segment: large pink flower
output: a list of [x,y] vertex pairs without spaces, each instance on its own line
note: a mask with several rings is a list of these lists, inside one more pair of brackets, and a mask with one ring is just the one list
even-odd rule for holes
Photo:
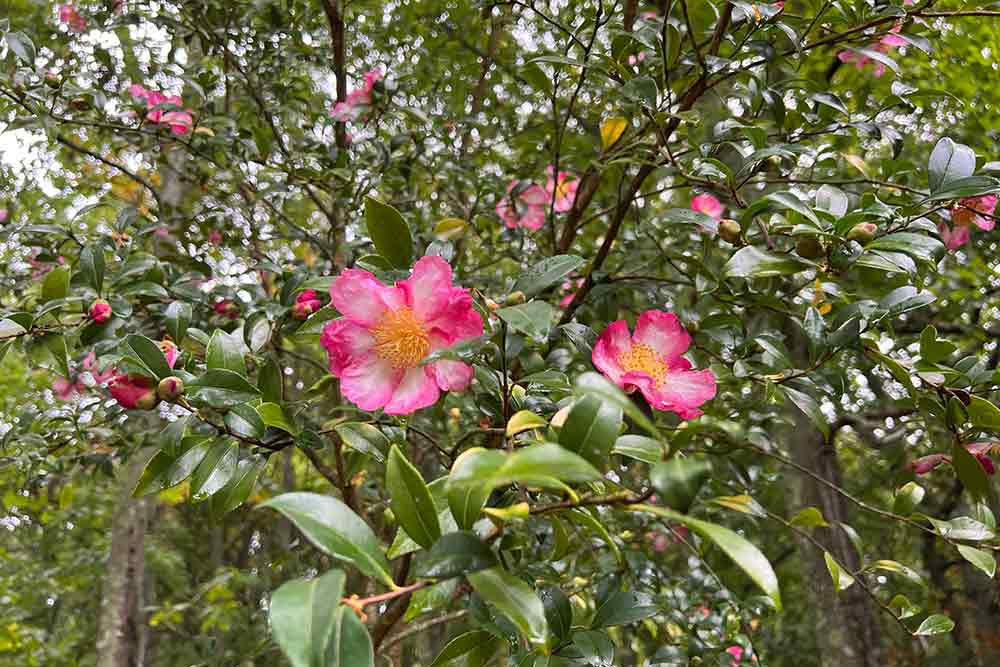
[[938,231],[942,241],[948,250],[952,251],[956,250],[964,245],[969,241],[970,235],[970,228],[966,226],[957,226],[952,229],[946,223],[942,222],[938,224]]
[[509,185],[505,196],[496,204],[496,212],[508,228],[522,227],[534,231],[542,227],[545,221],[546,213],[546,207],[549,201],[549,195],[538,185],[531,183],[514,180]]
[[690,205],[691,209],[709,216],[717,220],[721,220],[724,210],[724,206],[717,198],[710,194],[701,194],[693,197]]
[[344,396],[363,410],[384,409],[387,414],[407,414],[436,403],[441,391],[463,391],[473,379],[473,368],[466,363],[443,359],[422,364],[430,353],[483,334],[483,321],[473,307],[469,290],[452,286],[452,268],[443,258],[426,255],[416,262],[410,277],[390,287],[383,284],[370,273],[359,269],[346,269],[334,280],[330,287],[331,303],[344,317],[329,323],[323,329],[321,343],[328,353],[330,372],[341,380],[341,390]]
[[546,193],[550,199],[554,196],[554,200],[553,204],[554,211],[560,213],[569,211],[572,207],[575,199],[579,181],[575,179],[567,172],[560,171],[555,179],[553,176],[554,170],[552,164],[547,167],[548,179],[546,186]]
[[952,210],[951,217],[953,223],[957,226],[969,227],[973,225],[985,231],[994,229],[995,223],[993,216],[998,200],[997,195],[986,195],[984,196],[962,199]]
[[676,412],[682,419],[692,419],[702,414],[698,407],[715,396],[716,390],[715,376],[710,370],[692,371],[690,362],[682,356],[689,348],[692,339],[674,314],[650,309],[639,316],[634,335],[630,334],[627,323],[623,320],[612,322],[602,333],[595,344],[592,357],[594,365],[611,380],[628,391],[639,389],[653,408]]

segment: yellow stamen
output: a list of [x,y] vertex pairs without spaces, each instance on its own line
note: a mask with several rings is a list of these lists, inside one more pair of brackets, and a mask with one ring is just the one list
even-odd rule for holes
[[420,320],[410,308],[405,307],[397,310],[388,310],[377,325],[372,330],[375,340],[375,352],[397,369],[406,369],[415,367],[426,357],[430,350],[429,336]]
[[635,371],[646,373],[652,378],[657,386],[661,385],[667,376],[668,368],[653,348],[645,344],[636,343],[628,350],[619,355],[618,362],[626,372]]

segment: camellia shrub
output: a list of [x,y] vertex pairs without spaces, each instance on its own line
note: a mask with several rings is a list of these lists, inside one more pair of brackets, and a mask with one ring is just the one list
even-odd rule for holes
[[0,20],[0,360],[0,453],[5,535],[0,663],[15,665],[509,665],[513,666],[998,664],[994,461],[1000,452],[996,213],[1000,163],[991,161],[997,134],[992,25],[999,11],[975,3],[891,0],[479,2],[299,0],[51,3],[13,0]]

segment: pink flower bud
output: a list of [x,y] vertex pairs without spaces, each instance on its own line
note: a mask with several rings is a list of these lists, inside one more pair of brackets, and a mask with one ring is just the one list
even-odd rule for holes
[[230,319],[235,319],[239,317],[240,311],[238,304],[231,299],[225,299],[218,302],[213,306],[216,313]]
[[158,400],[153,380],[144,376],[132,374],[118,374],[107,385],[113,398],[124,408],[146,410],[152,409],[156,404]]
[[922,475],[927,473],[934,469],[946,461],[951,461],[949,456],[942,454],[933,454],[927,456],[921,457],[910,462],[907,467],[913,472],[918,475]]
[[171,376],[162,379],[159,383],[157,387],[156,393],[159,398],[166,401],[174,401],[183,394],[185,389],[183,381],[179,378]]
[[103,299],[99,299],[92,304],[89,310],[89,315],[90,319],[97,323],[103,323],[109,320],[113,314],[112,309],[109,303]]
[[312,314],[318,310],[322,305],[321,301],[317,298],[317,294],[315,290],[308,289],[297,296],[296,303],[292,306],[291,313],[293,318],[297,320],[304,321]]
[[165,357],[169,367],[173,369],[179,355],[179,350],[177,345],[171,340],[168,337],[160,341],[159,346]]

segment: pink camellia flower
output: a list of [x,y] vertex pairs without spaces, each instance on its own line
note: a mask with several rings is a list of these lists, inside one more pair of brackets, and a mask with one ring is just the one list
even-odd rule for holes
[[63,401],[68,401],[79,389],[78,383],[72,381],[64,377],[59,377],[52,382],[52,389],[57,398]]
[[123,407],[127,409],[135,409],[148,410],[153,408],[157,403],[156,382],[144,376],[133,374],[118,374],[113,377],[108,384],[108,388],[113,398]]
[[89,318],[99,324],[107,321],[113,316],[112,308],[108,302],[102,299],[98,299],[92,304],[89,310]]
[[514,180],[509,185],[505,196],[496,204],[496,211],[507,227],[512,229],[522,227],[534,231],[539,229],[544,225],[546,214],[546,207],[549,201],[549,197],[541,187],[533,183]]
[[[148,110],[146,116],[146,121],[168,127],[174,135],[184,135],[191,131],[194,125],[194,115],[192,109],[178,109],[183,106],[182,97],[175,95],[166,95],[159,91],[148,89],[138,83],[132,83],[127,91],[135,98],[145,102]],[[163,109],[161,105],[176,105],[177,110]]]
[[469,385],[473,376],[473,368],[462,361],[443,359],[421,364],[430,353],[483,334],[483,320],[473,307],[469,290],[452,286],[452,268],[443,258],[427,255],[417,261],[409,278],[388,286],[382,284],[368,271],[347,268],[334,280],[330,288],[331,302],[345,317],[325,324],[320,341],[328,353],[330,372],[341,380],[341,391],[346,398],[363,410],[384,409],[387,414],[407,414],[436,403],[441,391],[462,391]]
[[212,245],[219,245],[222,240],[222,235],[220,231],[214,229],[209,232],[208,238],[208,242]]
[[691,209],[709,216],[717,220],[721,220],[724,210],[724,206],[717,198],[710,194],[701,194],[693,197],[690,205]]
[[[898,23],[876,42],[868,46],[869,50],[881,53],[887,53],[894,47],[906,45],[907,41],[896,33],[900,32],[902,25]],[[847,63],[854,62],[857,69],[863,69],[868,63],[874,60],[868,56],[851,50],[844,50],[839,52],[837,57],[842,62]],[[874,67],[874,75],[879,78],[885,73],[885,64],[876,61]]]
[[953,224],[957,226],[968,227],[974,225],[985,232],[994,229],[995,223],[993,216],[998,200],[997,195],[986,195],[978,197],[962,199],[952,210],[951,217]]
[[734,645],[729,647],[724,651],[732,657],[731,666],[737,666],[742,659],[744,651],[743,648],[737,645]]
[[637,65],[636,64],[645,60],[647,56],[647,52],[641,50],[638,54],[634,55],[629,55],[627,59],[628,64],[631,66]]
[[637,322],[634,335],[630,334],[627,323],[623,320],[614,321],[602,332],[593,349],[592,359],[595,366],[611,380],[629,392],[639,389],[654,409],[674,411],[683,419],[694,419],[703,413],[698,407],[715,396],[716,386],[714,374],[710,370],[692,371],[690,362],[682,356],[689,348],[692,339],[674,314],[656,310],[648,310],[641,314]]
[[309,289],[304,291],[298,295],[295,303],[292,307],[292,317],[297,320],[306,320],[309,316],[317,311],[322,305],[321,301],[317,298],[317,291]]
[[967,451],[974,455],[987,474],[992,476],[997,472],[993,461],[989,455],[995,451],[1000,453],[1000,444],[993,442],[982,442],[980,443],[970,443],[965,445]]
[[239,317],[240,313],[240,309],[237,303],[231,299],[224,299],[214,304],[213,308],[216,313],[230,319],[235,319]]
[[96,364],[96,356],[94,352],[90,352],[84,359],[82,363],[84,370],[89,372],[96,384],[101,385],[106,383],[116,374],[116,370],[113,366],[109,365],[102,371],[98,370]]
[[344,101],[337,102],[331,110],[331,116],[337,122],[345,122],[358,118],[373,105],[375,84],[384,78],[382,71],[375,67],[364,74],[362,87],[354,89],[349,93]]
[[180,353],[177,344],[172,340],[168,338],[163,338],[158,345],[163,353],[169,367],[173,369]]
[[548,179],[546,186],[546,192],[551,201],[554,195],[554,211],[560,213],[568,211],[572,208],[575,199],[579,181],[575,179],[567,172],[560,171],[557,177],[553,178],[554,169],[551,164],[547,167]]
[[967,226],[957,226],[951,229],[946,223],[942,222],[938,226],[938,231],[942,241],[948,250],[952,251],[956,250],[966,244],[970,238],[970,228]]
[[951,460],[949,456],[942,454],[931,454],[911,461],[907,466],[915,475],[924,475],[936,468],[943,463]]
[[85,31],[87,26],[86,20],[79,14],[74,5],[70,4],[64,4],[59,7],[59,18],[60,22],[66,24],[71,32],[77,33],[81,33]]
[[9,212],[7,208],[0,208],[0,223],[3,223],[7,221],[9,217]]

